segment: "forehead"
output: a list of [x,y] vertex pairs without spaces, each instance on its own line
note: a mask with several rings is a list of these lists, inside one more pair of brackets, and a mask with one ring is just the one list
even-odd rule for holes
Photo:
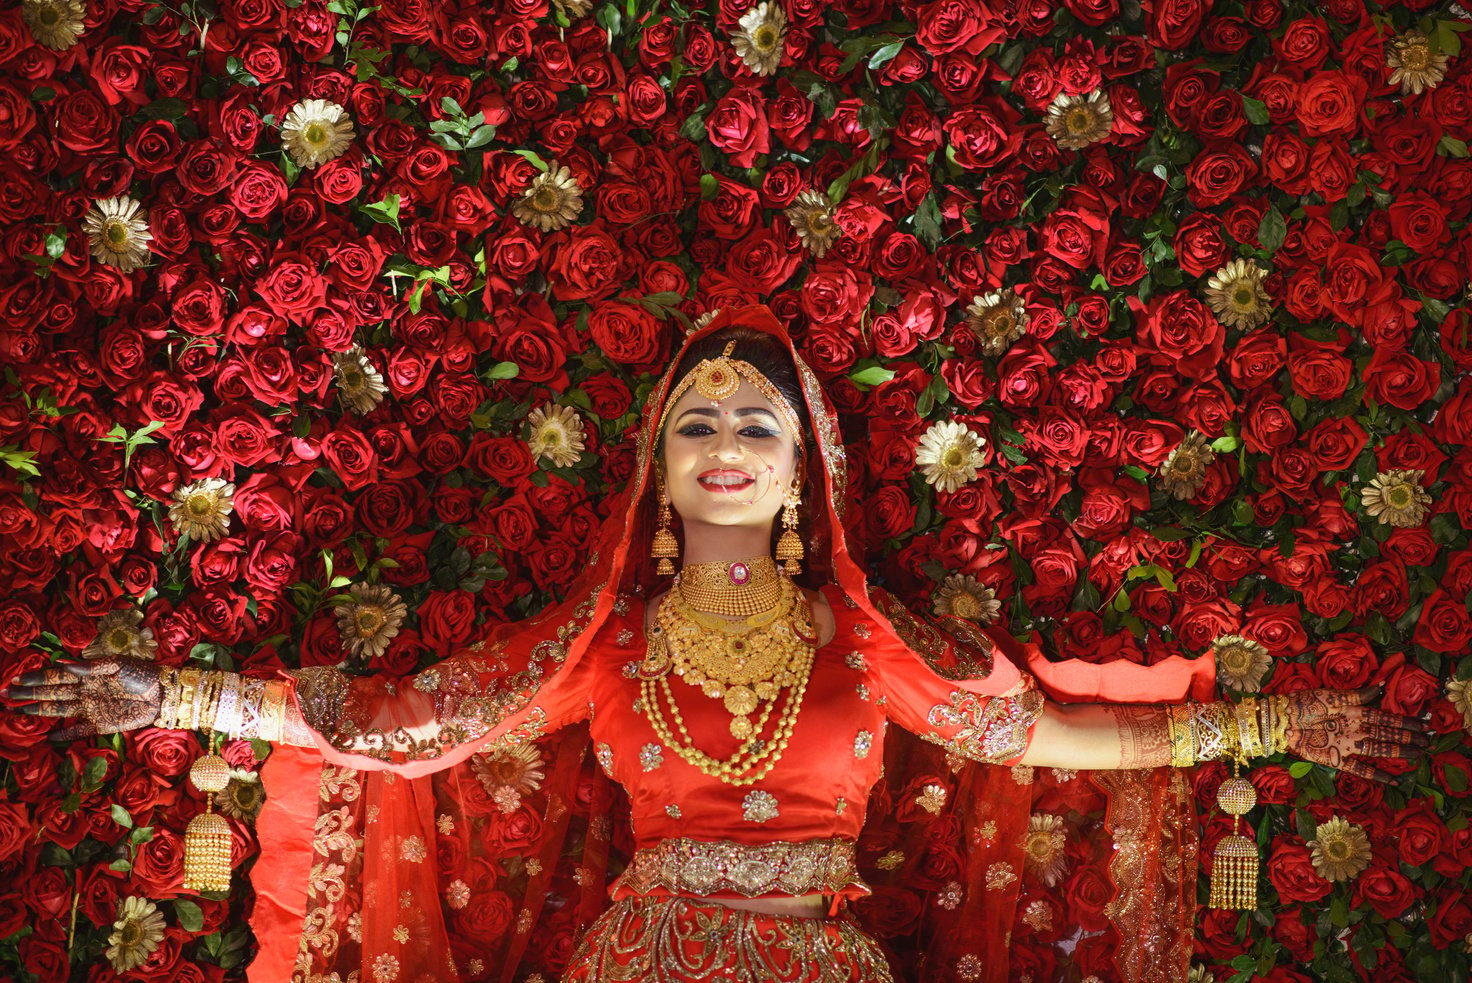
[[[743,377],[739,386],[734,394],[721,402],[719,407],[714,407],[719,414],[728,412],[746,417],[758,415],[768,424],[775,420],[779,428],[786,430],[781,417],[772,403],[748,380]],[[669,424],[673,426],[680,416],[691,410],[706,410],[714,408],[712,401],[703,395],[692,385],[673,406],[668,416]],[[741,410],[763,410],[762,414],[740,413]]]

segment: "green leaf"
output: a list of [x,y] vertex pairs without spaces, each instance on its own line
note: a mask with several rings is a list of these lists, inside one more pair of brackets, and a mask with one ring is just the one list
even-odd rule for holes
[[132,829],[134,825],[133,820],[127,809],[120,804],[115,803],[110,806],[111,815],[113,819],[117,824],[126,829]]
[[870,58],[868,64],[869,69],[877,69],[895,58],[903,48],[904,41],[896,41],[884,45],[877,49]]
[[486,373],[485,378],[489,381],[513,379],[519,377],[519,365],[514,362],[503,362],[498,362]]
[[401,198],[400,194],[389,194],[380,201],[366,204],[359,207],[359,211],[376,223],[390,225],[397,231],[402,232],[399,221]]
[[877,386],[894,378],[896,372],[875,364],[850,374],[849,379],[857,385],[867,387]]
[[701,199],[704,201],[710,201],[717,197],[719,190],[719,181],[715,174],[706,173],[701,175],[699,180],[701,192]]
[[203,914],[199,905],[192,901],[184,898],[179,898],[174,901],[175,913],[181,928],[192,934],[202,931],[204,922]]
[[154,832],[154,827],[150,826],[136,827],[131,831],[129,838],[130,843],[134,845],[149,841],[153,838]]
[[1313,769],[1313,763],[1306,761],[1295,761],[1289,765],[1288,769],[1290,776],[1295,779],[1301,779],[1308,775]]
[[1265,102],[1243,95],[1242,100],[1244,114],[1250,123],[1257,125],[1266,125],[1270,123],[1270,118]]
[[1466,142],[1450,135],[1443,135],[1437,146],[1437,150],[1443,156],[1448,156],[1456,158],[1467,158],[1470,153]]
[[525,158],[541,171],[548,172],[550,169],[549,165],[534,151],[523,149],[512,150],[512,152]]
[[1276,207],[1270,207],[1261,220],[1258,229],[1258,240],[1271,255],[1281,248],[1286,238],[1286,221]]
[[496,127],[492,125],[483,125],[476,128],[465,145],[465,150],[476,149],[487,145],[496,137]]

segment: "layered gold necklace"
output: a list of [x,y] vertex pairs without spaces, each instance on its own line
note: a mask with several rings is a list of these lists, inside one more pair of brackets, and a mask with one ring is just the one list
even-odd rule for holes
[[[807,598],[788,578],[778,576],[770,557],[744,564],[708,566],[741,566],[757,571],[751,586],[765,593],[775,586],[775,602],[734,622],[697,609],[689,594],[728,613],[753,606],[748,598],[724,602],[721,595],[745,592],[711,588],[702,570],[692,578],[682,571],[682,581],[661,603],[639,673],[643,712],[664,744],[701,772],[736,786],[754,784],[772,770],[790,741],[815,656],[816,642]],[[716,759],[695,747],[669,681],[671,671],[731,712],[730,733],[743,743],[731,757]],[[762,737],[779,701],[784,701],[770,737]],[[674,725],[667,721],[662,705],[667,706]],[[685,584],[693,581],[695,589],[687,592]]]

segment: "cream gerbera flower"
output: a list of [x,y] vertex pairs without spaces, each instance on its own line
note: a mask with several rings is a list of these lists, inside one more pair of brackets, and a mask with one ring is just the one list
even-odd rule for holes
[[828,250],[841,234],[841,228],[836,222],[835,211],[826,195],[813,189],[805,189],[797,195],[792,204],[782,212],[798,235],[801,242],[816,258],[823,258]]
[[952,615],[986,624],[994,622],[1000,611],[1001,605],[991,587],[984,584],[971,575],[952,574],[947,576],[935,594],[932,603],[934,612],[943,615]]
[[339,398],[344,407],[355,414],[362,415],[370,412],[381,403],[388,390],[382,376],[367,357],[361,346],[354,346],[349,351],[334,354],[334,377],[339,389]]
[[34,38],[39,44],[56,51],[65,51],[74,45],[85,28],[86,9],[81,0],[24,0],[22,7],[22,18]]
[[299,167],[312,168],[337,158],[346,152],[355,136],[352,118],[344,107],[324,99],[306,99],[295,104],[284,118],[281,127],[281,142],[291,158]]
[[1064,821],[1060,816],[1042,813],[1031,815],[1023,842],[1025,868],[1035,873],[1038,878],[1049,887],[1055,886],[1062,877],[1066,866]]
[[362,659],[380,657],[398,632],[407,614],[406,605],[389,586],[358,584],[349,589],[350,600],[337,606],[336,613],[340,636],[344,648],[351,656]]
[[926,481],[941,491],[952,492],[975,479],[984,459],[982,453],[983,439],[958,421],[945,420],[935,422],[919,440],[916,452],[916,465],[922,467]]
[[129,273],[138,268],[149,256],[148,242],[153,240],[147,221],[147,214],[140,202],[126,196],[97,200],[83,218],[82,227],[88,238],[92,255],[103,264],[116,267],[123,273]]
[[520,808],[522,797],[540,789],[545,778],[544,762],[541,753],[535,744],[525,743],[502,748],[494,752],[474,755],[471,759],[472,772],[503,813],[511,813]]
[[1472,735],[1472,680],[1452,678],[1447,680],[1445,687],[1447,698],[1462,716],[1464,729]]
[[1111,131],[1114,117],[1108,98],[1102,90],[1095,90],[1085,95],[1059,95],[1048,108],[1045,121],[1045,130],[1062,149],[1080,150],[1106,139]]
[[578,461],[585,448],[582,423],[577,413],[570,407],[560,406],[550,402],[530,413],[527,419],[530,429],[527,442],[534,457],[544,458],[554,467],[570,467]]
[[1444,80],[1449,61],[1444,53],[1433,53],[1430,49],[1428,36],[1419,30],[1413,29],[1388,41],[1385,50],[1387,67],[1391,69],[1388,80],[1391,85],[1400,84],[1402,95],[1418,94],[1436,87]]
[[762,2],[741,16],[736,30],[732,32],[731,39],[735,52],[752,72],[761,76],[775,75],[784,52],[787,19],[781,7],[774,2]]
[[102,617],[97,626],[98,635],[83,650],[81,654],[84,659],[92,659],[125,656],[155,661],[157,654],[157,643],[151,628],[142,627],[143,613],[133,607],[112,611]]
[[115,972],[126,973],[141,965],[163,940],[165,933],[165,920],[163,915],[151,901],[139,896],[129,896],[121,900],[105,954]]
[[1371,848],[1363,828],[1335,816],[1317,826],[1315,839],[1310,841],[1311,861],[1317,873],[1326,880],[1335,882],[1350,879],[1367,868],[1372,858]]
[[1267,649],[1258,642],[1236,635],[1226,635],[1215,638],[1212,644],[1218,682],[1225,688],[1238,693],[1258,692],[1265,677],[1271,666],[1271,656]]
[[981,354],[989,356],[1000,355],[1025,333],[1028,325],[1028,318],[1024,301],[1012,288],[975,295],[966,309],[966,324],[981,342]]
[[173,494],[174,501],[169,508],[169,516],[177,532],[199,542],[212,542],[227,535],[233,504],[234,484],[219,478],[205,478],[178,489]]
[[593,5],[592,0],[553,0],[553,5],[570,22],[586,16],[591,10]]
[[536,227],[544,232],[560,230],[575,221],[583,207],[582,190],[569,168],[552,161],[547,171],[538,174],[523,193],[512,202],[511,209],[514,216],[525,225]]
[[264,790],[257,772],[243,769],[231,769],[228,783],[224,789],[214,794],[214,805],[222,814],[241,821],[254,822],[265,801]]
[[1272,302],[1262,286],[1268,272],[1248,260],[1236,258],[1219,270],[1208,280],[1204,295],[1206,302],[1221,323],[1226,327],[1250,330],[1264,324],[1271,316]]
[[716,307],[698,316],[692,323],[687,335],[692,334],[711,323],[720,312],[720,308]]
[[1206,479],[1206,470],[1216,457],[1205,436],[1194,430],[1188,432],[1179,445],[1173,449],[1162,463],[1159,472],[1162,489],[1176,499],[1182,501],[1191,499],[1199,492]]
[[1185,983],[1215,983],[1215,979],[1214,974],[1201,965],[1195,965],[1190,968]]
[[1434,500],[1419,484],[1425,469],[1402,470],[1394,469],[1388,472],[1377,473],[1360,494],[1362,506],[1368,515],[1378,519],[1380,523],[1402,528],[1413,528],[1422,525],[1427,513],[1427,506]]

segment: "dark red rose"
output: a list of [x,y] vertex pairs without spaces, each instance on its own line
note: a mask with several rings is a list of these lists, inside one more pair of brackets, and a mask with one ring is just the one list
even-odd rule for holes
[[1330,892],[1332,885],[1318,874],[1312,864],[1309,847],[1281,837],[1274,845],[1267,862],[1267,877],[1283,900],[1310,903],[1318,901]]
[[958,165],[969,170],[990,170],[1016,154],[1022,144],[1023,132],[1019,115],[1008,104],[996,99],[983,99],[951,114],[945,121],[943,127]]
[[627,260],[625,253],[599,222],[588,226],[575,226],[557,236],[551,264],[547,269],[556,297],[566,300],[598,300],[612,295],[624,274]]
[[1373,864],[1355,878],[1353,902],[1357,907],[1367,905],[1372,908],[1383,918],[1390,919],[1398,917],[1415,899],[1419,892],[1415,886],[1397,871],[1380,864]]
[[1295,111],[1304,135],[1314,137],[1351,134],[1358,128],[1360,108],[1364,103],[1368,88],[1363,79],[1338,70],[1328,70],[1314,73],[1298,90]]
[[326,305],[326,280],[317,271],[319,265],[302,255],[278,252],[269,272],[253,284],[256,294],[277,314],[299,324],[307,324],[312,313]]
[[765,105],[758,90],[746,88],[734,88],[718,101],[704,123],[712,144],[727,154],[733,166],[744,168],[753,166],[758,155],[765,154],[771,151],[771,130]]
[[1149,9],[1149,38],[1151,43],[1158,47],[1175,50],[1186,47],[1198,34],[1209,6],[1201,0],[1154,0]]
[[1226,144],[1205,150],[1195,158],[1187,168],[1188,196],[1192,204],[1200,209],[1222,204],[1237,193],[1256,175],[1257,164],[1238,144]]
[[1468,612],[1465,604],[1455,599],[1442,590],[1436,590],[1424,602],[1413,636],[1416,644],[1433,651],[1449,655],[1459,654],[1467,650],[1469,641],[1472,637],[1472,616]]
[[1231,255],[1222,234],[1221,223],[1215,216],[1205,213],[1196,213],[1187,218],[1178,229],[1174,244],[1177,259],[1182,269],[1191,276],[1200,276],[1214,272],[1225,264]]
[[1224,328],[1204,305],[1185,291],[1175,291],[1161,298],[1157,297],[1146,310],[1132,297],[1131,306],[1137,313],[1136,338],[1140,343],[1170,359],[1177,371],[1190,377],[1204,379],[1214,375],[1222,358],[1225,335]]
[[1431,397],[1440,383],[1441,371],[1440,363],[1423,361],[1404,351],[1387,352],[1376,348],[1362,376],[1366,384],[1366,397],[1382,404],[1409,411],[1416,409]]
[[155,826],[152,838],[139,845],[136,852],[130,879],[132,885],[150,899],[168,899],[178,896],[182,887],[184,850],[182,836],[174,830],[164,826]]

